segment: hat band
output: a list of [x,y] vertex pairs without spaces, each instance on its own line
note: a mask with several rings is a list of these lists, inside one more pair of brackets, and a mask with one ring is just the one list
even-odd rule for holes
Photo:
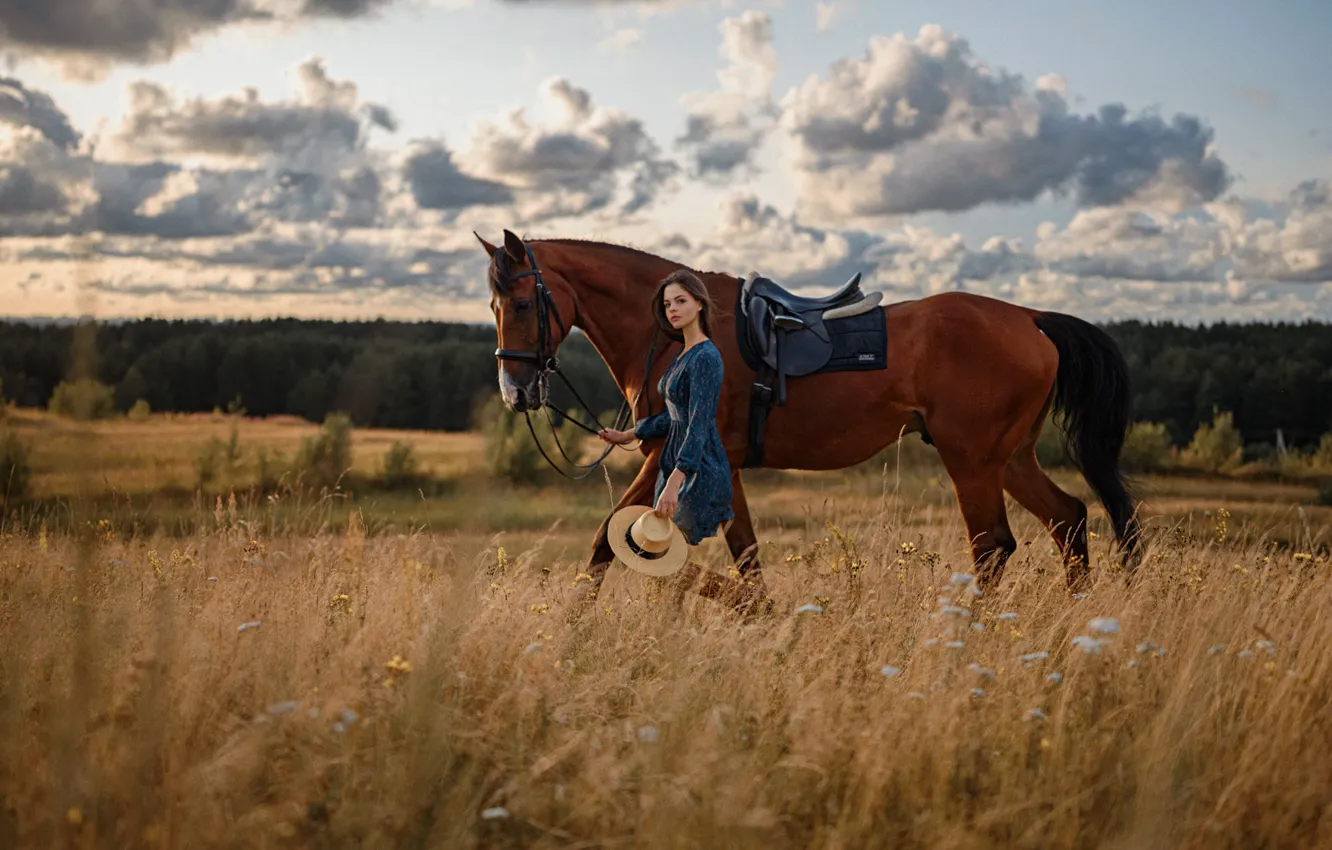
[[649,560],[655,560],[664,557],[669,551],[669,549],[658,552],[651,552],[640,547],[632,537],[632,527],[626,529],[625,536],[626,543],[632,552],[639,557]]

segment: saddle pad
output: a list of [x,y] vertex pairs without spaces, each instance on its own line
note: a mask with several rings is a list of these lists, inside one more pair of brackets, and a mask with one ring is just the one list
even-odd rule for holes
[[875,370],[887,368],[886,356],[887,336],[886,313],[881,308],[877,307],[864,314],[826,321],[824,325],[829,334],[833,349],[832,355],[827,365],[819,372]]

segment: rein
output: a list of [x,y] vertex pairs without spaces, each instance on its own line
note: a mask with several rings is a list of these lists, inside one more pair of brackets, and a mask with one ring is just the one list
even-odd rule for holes
[[[530,246],[525,245],[531,269],[510,275],[510,281],[529,276],[535,276],[538,337],[536,350],[496,348],[496,359],[533,363],[538,371],[538,385],[541,403],[559,453],[570,466],[587,470],[579,475],[570,475],[552,460],[537,437],[531,421],[531,411],[524,411],[527,426],[539,451],[550,466],[569,480],[581,480],[591,474],[617,446],[611,444],[591,464],[579,464],[570,457],[560,442],[555,424],[549,416],[552,409],[578,427],[594,435],[605,428],[561,369],[551,337],[550,319],[552,314],[564,339],[569,334],[552,296],[544,281],[541,270]],[[589,426],[549,401],[549,379],[551,374],[558,375],[584,410],[591,415],[596,427]],[[645,364],[644,381],[635,395],[632,409],[626,394],[614,420],[615,430],[621,430],[623,417],[637,407],[648,382],[658,337],[655,327],[653,339]]]

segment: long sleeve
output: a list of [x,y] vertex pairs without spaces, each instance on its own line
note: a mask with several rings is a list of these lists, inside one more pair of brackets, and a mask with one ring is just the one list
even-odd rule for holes
[[670,422],[669,412],[665,411],[638,420],[633,429],[634,436],[641,440],[664,436],[668,433]]
[[723,381],[723,364],[717,351],[704,351],[688,365],[689,395],[686,431],[676,458],[676,468],[691,476],[702,463],[709,433],[716,428],[719,396]]

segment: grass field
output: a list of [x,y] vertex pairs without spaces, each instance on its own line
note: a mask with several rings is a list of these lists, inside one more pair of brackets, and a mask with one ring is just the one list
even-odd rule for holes
[[[1094,586],[1070,599],[1050,540],[1024,511],[1011,513],[1020,545],[998,590],[975,597],[962,528],[945,475],[919,442],[846,473],[747,475],[776,615],[746,623],[714,604],[613,567],[597,606],[580,619],[567,616],[592,532],[632,474],[633,456],[617,456],[606,477],[522,489],[503,485],[485,474],[480,436],[357,431],[354,468],[369,477],[393,440],[410,440],[439,487],[434,493],[193,495],[193,463],[203,442],[236,429],[244,468],[263,446],[292,454],[314,425],[201,416],[83,424],[12,410],[8,419],[32,448],[34,505],[10,514],[0,535],[0,724],[0,847],[1007,847],[1220,848],[1332,846],[1332,624],[1332,510],[1311,506],[1312,488],[1214,479],[1146,478],[1149,555],[1131,588],[1111,565],[1100,506],[1092,506]],[[724,548],[710,540],[696,555],[712,569],[726,568]],[[1071,491],[1087,495],[1075,472],[1055,476]]]

